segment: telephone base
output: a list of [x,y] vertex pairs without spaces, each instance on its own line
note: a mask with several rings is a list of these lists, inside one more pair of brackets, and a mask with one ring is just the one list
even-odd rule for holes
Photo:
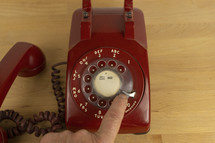
[[[150,93],[149,74],[147,50],[146,32],[144,18],[142,11],[136,8],[133,9],[134,30],[130,30],[131,34],[129,38],[129,30],[126,37],[126,23],[124,17],[124,11],[120,8],[96,9],[98,8],[92,9],[91,18],[88,26],[92,28],[85,31],[91,33],[86,35],[84,40],[81,34],[80,22],[82,24],[82,10],[80,9],[76,10],[73,15],[71,30],[69,51],[68,56],[67,74],[66,105],[66,125],[68,129],[74,131],[80,129],[86,129],[90,131],[96,131],[99,127],[103,117],[107,110],[106,108],[102,108],[99,103],[90,102],[87,97],[91,97],[90,95],[93,90],[93,86],[87,86],[90,84],[84,81],[85,75],[90,75],[93,80],[93,75],[99,75],[89,70],[84,70],[91,67],[95,68],[95,71],[100,69],[99,65],[96,65],[97,61],[101,60],[102,62],[106,61],[106,68],[108,68],[108,60],[111,59],[116,63],[124,64],[125,70],[127,68],[131,71],[133,79],[133,87],[137,93],[134,99],[129,99],[129,104],[120,129],[119,133],[147,133],[150,127]],[[132,36],[132,31],[134,32],[133,39]],[[83,82],[85,86],[81,86]],[[99,95],[97,101],[99,100]],[[86,91],[85,85],[87,89]]]

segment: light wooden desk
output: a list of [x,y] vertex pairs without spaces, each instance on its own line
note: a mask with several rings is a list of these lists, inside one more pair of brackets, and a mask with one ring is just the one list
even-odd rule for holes
[[[151,126],[151,131],[146,135],[134,136],[136,135],[118,135],[115,143],[201,143],[211,143],[215,142],[215,45],[215,1],[209,0],[164,0],[160,1],[156,0],[134,0],[134,6],[144,10],[147,31],[149,60],[151,83],[151,115],[152,119]],[[66,61],[69,37],[71,18],[74,10],[81,7],[81,0],[12,0],[8,1],[4,0],[0,0],[0,60],[13,45],[17,41],[27,41],[35,44],[41,48],[45,54],[47,59],[47,68],[40,75],[30,78],[17,78],[7,96],[1,109],[14,109],[26,117],[30,117],[35,113],[47,110],[56,111],[56,102],[51,87],[50,79],[51,65],[60,61]],[[122,7],[124,0],[112,0],[111,2],[107,0],[92,0],[93,7]],[[37,143],[41,139],[26,134],[9,141],[12,143]]]

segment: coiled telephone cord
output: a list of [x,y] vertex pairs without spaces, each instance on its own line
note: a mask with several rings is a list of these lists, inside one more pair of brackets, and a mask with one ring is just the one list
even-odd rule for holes
[[[60,70],[55,67],[57,67],[68,63],[66,62],[61,62],[52,66],[52,70],[53,70],[51,75],[52,77],[51,81],[52,83],[52,87],[54,91],[54,94],[56,98],[58,105],[58,115],[54,112],[47,111],[43,112],[41,112],[37,115],[38,114],[33,115],[33,118],[27,119],[26,119],[21,115],[13,110],[8,110],[0,111],[0,122],[4,120],[9,120],[13,121],[16,125],[15,127],[9,128],[6,130],[8,138],[13,138],[20,135],[25,132],[29,133],[30,134],[35,133],[35,136],[39,137],[40,135],[44,135],[49,132],[54,132],[58,130],[63,128],[64,121],[65,115],[65,99],[64,94],[62,90],[61,84],[59,80],[60,78],[59,74]],[[44,121],[49,121],[51,125],[51,127],[43,128],[38,127],[37,124]]]

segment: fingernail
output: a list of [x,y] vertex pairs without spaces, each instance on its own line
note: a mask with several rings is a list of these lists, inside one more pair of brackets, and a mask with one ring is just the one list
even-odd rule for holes
[[128,99],[130,97],[124,94],[120,94],[119,97],[124,99]]

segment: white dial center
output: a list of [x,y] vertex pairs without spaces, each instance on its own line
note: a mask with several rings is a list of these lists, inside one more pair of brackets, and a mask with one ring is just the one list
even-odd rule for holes
[[115,95],[119,90],[121,86],[121,81],[118,75],[114,72],[110,70],[105,70],[96,75],[95,80],[93,82],[93,86],[97,93],[105,97],[110,97]]

